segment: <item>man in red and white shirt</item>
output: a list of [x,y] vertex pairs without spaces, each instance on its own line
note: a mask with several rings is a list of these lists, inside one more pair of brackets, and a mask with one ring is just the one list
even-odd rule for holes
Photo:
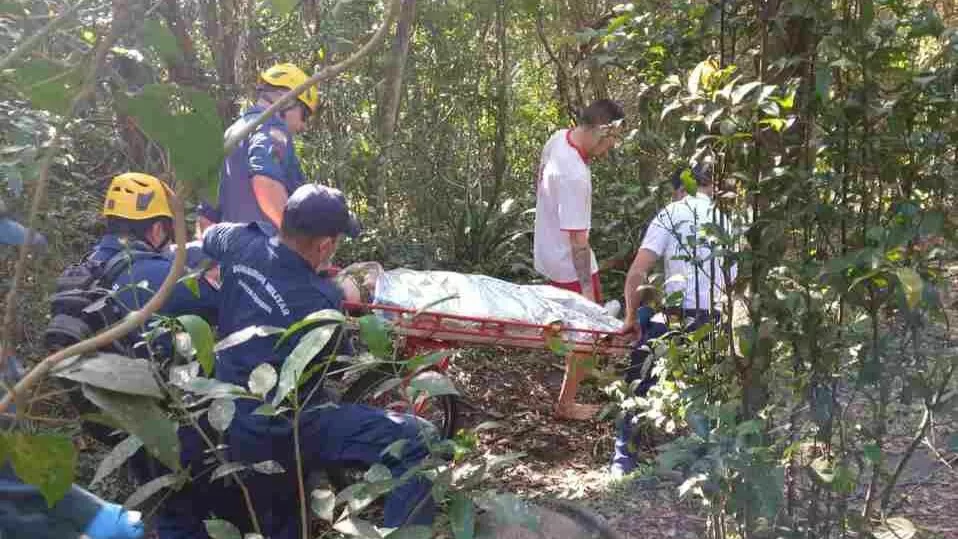
[[[546,277],[551,285],[580,293],[590,300],[598,303],[602,299],[596,259],[590,245],[592,183],[589,165],[590,160],[603,156],[615,145],[620,137],[624,115],[621,106],[610,100],[603,99],[594,102],[583,111],[580,125],[572,129],[563,129],[552,135],[542,151],[536,186],[537,201],[534,240],[534,258],[536,271]],[[566,361],[566,371],[556,411],[557,416],[572,419],[585,419],[591,417],[598,411],[598,407],[575,403],[575,394],[579,383],[587,371],[576,358],[568,357]]]

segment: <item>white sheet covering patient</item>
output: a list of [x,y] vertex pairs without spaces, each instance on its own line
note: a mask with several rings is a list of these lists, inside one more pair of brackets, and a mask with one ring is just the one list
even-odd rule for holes
[[524,322],[539,325],[562,321],[563,326],[609,332],[620,332],[623,327],[622,322],[611,316],[600,306],[573,292],[546,285],[519,285],[486,276],[443,271],[420,271],[401,268],[386,271],[376,262],[365,262],[351,265],[338,273],[337,278],[344,290],[347,301],[389,305],[418,310],[428,307],[428,311],[477,318]]

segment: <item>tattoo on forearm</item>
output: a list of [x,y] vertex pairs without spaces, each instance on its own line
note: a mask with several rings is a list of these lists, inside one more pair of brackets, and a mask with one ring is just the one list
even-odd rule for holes
[[577,278],[583,291],[592,290],[591,249],[588,245],[580,246],[573,245],[572,252],[573,264],[576,272]]

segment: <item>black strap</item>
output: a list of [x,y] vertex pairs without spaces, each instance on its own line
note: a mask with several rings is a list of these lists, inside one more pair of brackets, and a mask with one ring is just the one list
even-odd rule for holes
[[107,288],[111,287],[113,283],[121,274],[129,269],[136,261],[143,260],[164,258],[162,254],[154,251],[147,251],[136,249],[131,250],[124,250],[117,253],[110,258],[103,264],[101,273],[97,280],[100,287]]

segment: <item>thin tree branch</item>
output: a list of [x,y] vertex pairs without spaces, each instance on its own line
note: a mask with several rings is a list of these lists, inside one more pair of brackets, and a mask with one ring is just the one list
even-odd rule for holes
[[383,41],[398,13],[403,0],[392,0],[384,21],[371,38],[359,49],[348,58],[337,64],[325,68],[313,75],[306,81],[283,95],[254,120],[228,138],[224,145],[224,151],[228,154],[234,150],[239,143],[274,114],[285,107],[308,89],[323,81],[334,77],[345,71],[369,54]]
[[6,55],[0,62],[0,71],[8,68],[20,57],[30,51],[43,39],[51,32],[60,26],[76,13],[77,10],[90,0],[79,0],[56,18],[47,24]]
[[[27,224],[26,238],[20,250],[19,258],[15,267],[13,279],[6,297],[6,302],[3,320],[3,337],[0,343],[0,358],[6,357],[13,347],[14,337],[14,320],[16,309],[16,297],[26,272],[26,266],[34,239],[40,207],[44,198],[53,161],[62,143],[62,131],[77,112],[80,104],[94,92],[98,69],[105,63],[106,56],[119,36],[119,31],[114,24],[106,38],[98,44],[90,69],[80,90],[73,98],[68,114],[63,117],[54,129],[51,141],[39,163],[39,172],[34,191]],[[6,408],[9,400],[16,398],[15,392],[4,395],[4,404],[0,411]]]
[[[64,359],[98,349],[113,341],[126,335],[140,326],[164,304],[183,272],[185,261],[186,226],[182,201],[171,191],[170,201],[173,208],[175,237],[177,245],[172,269],[155,294],[142,309],[131,313],[126,319],[99,334],[61,350],[45,358],[26,374],[0,401],[0,412],[4,412],[19,394],[26,391],[42,380],[51,369]],[[37,216],[45,193],[53,160],[61,144],[61,130],[76,113],[81,103],[94,92],[98,72],[112,46],[120,36],[121,31],[115,20],[108,36],[98,44],[93,61],[83,86],[74,98],[70,110],[70,114],[61,121],[42,160],[30,210],[26,240],[21,249],[10,290],[8,294],[4,319],[5,338],[0,349],[0,357],[5,357],[12,343],[12,339],[16,295],[20,284],[23,280],[27,261],[35,232]],[[123,0],[116,0],[114,11],[126,10]]]

